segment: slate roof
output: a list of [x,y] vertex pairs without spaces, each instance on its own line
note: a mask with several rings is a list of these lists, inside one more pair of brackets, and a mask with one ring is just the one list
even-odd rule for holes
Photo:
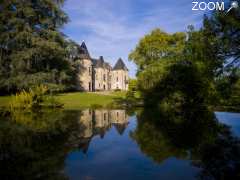
[[124,70],[128,71],[127,67],[126,66],[121,58],[119,58],[113,69],[114,70]]
[[81,48],[80,51],[80,58],[92,59],[91,58],[89,52],[85,43],[86,42],[82,42],[81,46],[79,47]]
[[81,46],[79,47],[78,48],[79,55],[77,56],[81,59],[90,59],[92,62],[94,67],[99,68],[104,68],[116,70],[124,70],[128,71],[128,70],[122,59],[120,57],[114,67],[113,69],[110,64],[105,62],[104,58],[102,57],[104,56],[100,56],[99,59],[93,58],[91,58],[90,54],[85,43],[86,42],[82,42]]
[[92,60],[94,67],[99,68],[103,68],[112,69],[112,68],[108,62],[107,64],[104,60],[103,56],[100,56],[99,59],[92,59]]

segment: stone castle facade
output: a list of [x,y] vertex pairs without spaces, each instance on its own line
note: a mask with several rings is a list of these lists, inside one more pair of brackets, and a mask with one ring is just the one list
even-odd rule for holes
[[129,82],[128,70],[126,66],[121,58],[120,57],[113,68],[112,69],[111,65],[104,60],[103,56],[101,56],[97,59],[91,58],[91,57],[87,48],[86,44],[83,42],[78,48],[78,54],[76,59],[75,62],[77,65],[78,72],[77,79],[78,81],[77,86],[77,90],[82,91],[105,91],[118,90],[122,90],[124,91],[128,89],[128,80]]

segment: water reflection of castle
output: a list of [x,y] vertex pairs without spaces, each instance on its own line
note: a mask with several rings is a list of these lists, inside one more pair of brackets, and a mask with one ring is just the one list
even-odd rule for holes
[[83,110],[80,118],[79,123],[82,128],[78,137],[80,141],[78,144],[79,148],[83,150],[83,152],[87,152],[89,144],[92,138],[97,135],[100,135],[101,138],[103,138],[105,134],[108,130],[114,126],[120,135],[122,135],[128,124],[129,118],[125,110]]

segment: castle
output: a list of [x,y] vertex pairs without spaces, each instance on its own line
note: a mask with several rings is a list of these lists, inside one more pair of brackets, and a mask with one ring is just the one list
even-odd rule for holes
[[104,60],[103,56],[101,56],[97,59],[91,58],[91,57],[87,48],[86,44],[84,42],[80,45],[82,46],[77,47],[77,55],[75,59],[75,64],[77,64],[77,72],[78,70],[77,79],[77,90],[82,91],[102,91],[119,90],[123,90],[123,91],[128,89],[128,80],[129,82],[128,70],[126,66],[121,58],[120,57],[113,68],[112,69],[111,65]]

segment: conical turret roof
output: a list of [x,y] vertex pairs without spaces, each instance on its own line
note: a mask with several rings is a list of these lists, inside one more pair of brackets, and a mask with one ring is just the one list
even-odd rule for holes
[[128,71],[127,67],[126,66],[121,58],[119,58],[113,69],[114,70],[123,70]]
[[85,43],[86,42],[82,42],[81,46],[80,47],[81,49],[80,54],[81,58],[91,59],[89,52]]

